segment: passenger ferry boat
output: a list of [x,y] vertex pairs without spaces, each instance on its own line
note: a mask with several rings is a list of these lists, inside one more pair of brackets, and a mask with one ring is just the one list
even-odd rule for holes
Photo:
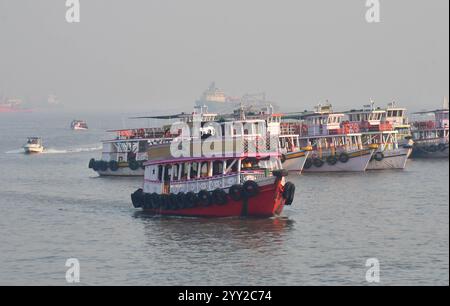
[[30,137],[27,139],[27,143],[26,143],[23,148],[25,153],[28,154],[41,153],[44,151],[44,147],[42,143],[42,139],[39,137]]
[[[315,111],[301,115],[302,122],[297,123],[296,130],[300,135],[299,139],[300,147],[311,151],[303,166],[303,172],[307,173],[316,172],[361,172],[365,171],[372,157],[374,150],[363,146],[362,135],[359,131],[359,126],[348,122],[344,120],[346,114],[333,112],[331,104],[317,106]],[[290,124],[290,130],[294,129],[295,124]]]
[[388,106],[386,109],[386,114],[385,121],[391,124],[393,129],[398,132],[397,137],[399,145],[412,145],[412,140],[411,125],[409,124],[409,120],[407,116],[407,108],[398,107],[395,102],[393,102],[388,104]]
[[144,176],[144,168],[143,163],[148,160],[148,148],[153,145],[165,143],[169,143],[173,138],[170,134],[162,128],[142,128],[138,129],[111,130],[107,132],[116,133],[115,139],[102,141],[102,156],[100,160],[91,159],[89,163],[89,168],[92,169],[101,176]]
[[449,116],[448,101],[447,104],[441,109],[433,111],[416,113],[422,115],[434,115],[434,118],[426,121],[418,121],[414,122],[412,132],[414,143],[413,157],[420,158],[449,158]]
[[405,169],[407,160],[412,152],[412,141],[404,139],[400,145],[398,138],[399,131],[394,129],[394,125],[400,128],[404,128],[404,109],[396,108],[392,105],[387,111],[379,108],[375,109],[373,103],[360,110],[353,110],[348,113],[349,123],[358,126],[359,131],[362,135],[362,139],[364,146],[375,150],[366,170],[399,169]]
[[[145,174],[143,187],[135,191],[131,196],[133,206],[153,214],[164,215],[208,217],[235,217],[239,216],[258,217],[270,217],[281,214],[284,205],[291,205],[294,199],[295,187],[292,183],[286,183],[285,178],[287,171],[283,171],[277,146],[269,150],[253,151],[248,148],[260,148],[258,142],[266,136],[265,132],[259,133],[263,120],[246,121],[252,128],[240,129],[232,129],[230,138],[222,138],[224,142],[233,141],[235,150],[225,152],[219,147],[215,153],[206,158],[203,151],[200,157],[190,157],[172,158],[168,151],[168,145],[149,148],[150,160],[145,163]],[[189,148],[193,148],[198,140],[193,139]],[[159,153],[153,154],[153,149]]]
[[363,142],[367,147],[375,149],[373,156],[366,170],[402,169],[405,169],[407,164],[408,159],[412,152],[413,146],[409,144],[400,145],[398,141],[398,131],[389,131],[367,132],[363,134]]
[[[181,135],[170,133],[170,127],[163,127],[159,128],[143,128],[131,129],[113,130],[108,132],[116,133],[116,137],[111,140],[107,140],[103,141],[102,156],[100,160],[90,159],[88,167],[102,176],[144,176],[144,163],[149,159],[148,152],[149,148],[156,145],[166,144],[170,144],[173,138]],[[176,119],[191,126],[196,122],[202,124],[217,121],[217,114],[209,113],[207,107],[196,107],[192,113],[188,114],[184,113],[166,116],[155,116],[137,117],[131,119],[148,119],[169,120]],[[201,135],[208,134],[207,128],[200,128]]]
[[299,132],[296,125],[293,126],[287,123],[282,123],[283,114],[274,112],[274,107],[270,104],[255,114],[244,114],[241,107],[241,112],[240,119],[246,118],[253,119],[261,119],[266,121],[267,129],[268,133],[272,135],[278,135],[278,144],[281,155],[280,159],[284,169],[290,172],[298,173],[302,172],[306,161],[312,149],[310,146],[302,147],[300,145]]
[[87,130],[88,128],[88,126],[86,122],[82,120],[73,120],[71,123],[71,129],[74,130]]

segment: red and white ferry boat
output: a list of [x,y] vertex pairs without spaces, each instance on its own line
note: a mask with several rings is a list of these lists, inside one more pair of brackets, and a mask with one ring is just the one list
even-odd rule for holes
[[[200,157],[187,157],[173,158],[169,148],[174,145],[155,146],[150,149],[150,160],[144,164],[145,172],[143,187],[135,191],[131,197],[133,206],[153,214],[164,215],[209,217],[233,217],[240,216],[263,217],[270,217],[281,214],[284,206],[292,204],[295,192],[295,186],[291,183],[286,183],[285,178],[287,171],[282,169],[278,147],[268,148],[265,142],[262,146],[260,141],[268,135],[264,130],[266,126],[264,120],[250,120],[245,122],[245,127],[237,128],[233,126],[222,124],[222,131],[229,129],[231,133],[230,137],[216,138],[223,141],[223,146],[214,147],[213,152],[208,146],[209,158],[202,153]],[[189,145],[189,152],[198,143],[198,139],[192,139]],[[230,140],[234,144],[231,151],[222,150],[228,147]],[[158,152],[153,155],[152,151]]]
[[[281,214],[284,206],[292,204],[296,187],[291,183],[286,183],[284,177],[288,172],[274,169],[281,168],[279,164],[271,164],[267,160],[270,156],[263,154],[256,157],[249,158],[243,155],[237,157],[176,159],[159,161],[150,161],[145,164],[145,179],[143,189],[138,189],[132,196],[133,205],[137,208],[142,207],[145,211],[160,215],[194,216],[205,217],[226,217],[241,216],[270,217]],[[252,164],[251,168],[245,165]]]
[[420,158],[449,158],[449,113],[448,102],[444,102],[444,107],[441,109],[433,111],[416,113],[416,115],[432,115],[433,117],[427,120],[414,121],[412,131],[414,143],[413,157]]

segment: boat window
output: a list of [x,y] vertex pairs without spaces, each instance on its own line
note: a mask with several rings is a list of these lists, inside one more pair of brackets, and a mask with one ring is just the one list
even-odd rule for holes
[[158,180],[161,181],[162,181],[162,174],[163,166],[159,165],[158,168]]
[[169,182],[171,179],[171,171],[172,167],[173,166],[169,165],[165,167],[164,180],[165,182]]
[[209,169],[208,162],[205,162],[201,164],[201,169],[200,167],[201,172],[199,173],[201,173],[201,177],[208,177],[208,171]]
[[178,178],[179,172],[179,165],[174,165],[173,164],[172,169],[173,167],[172,180],[176,181],[180,179]]
[[190,178],[193,179],[197,178],[198,174],[198,163],[192,163],[191,166]]
[[140,141],[139,144],[139,151],[140,153],[144,153],[147,152],[148,148],[148,141],[146,140],[144,141]]
[[232,173],[236,173],[237,171],[237,162],[235,160],[229,159],[231,160],[227,160],[227,167],[228,169],[231,165],[231,169],[226,173],[228,174]]
[[257,159],[253,158],[247,158],[242,161],[241,166],[242,170],[251,170],[260,169],[259,161]]
[[215,176],[223,174],[223,161],[215,161],[213,164],[213,176]]

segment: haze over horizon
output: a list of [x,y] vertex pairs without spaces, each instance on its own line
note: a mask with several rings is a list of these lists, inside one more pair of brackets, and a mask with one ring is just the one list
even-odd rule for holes
[[412,110],[434,109],[440,107],[444,96],[449,96],[449,0],[413,0],[381,1],[381,24],[370,24],[365,21],[366,6],[363,0],[334,1],[330,0],[226,0],[139,0],[131,1],[109,0],[81,0],[81,23],[71,25],[65,21],[66,8],[64,0],[0,0],[0,95],[19,97],[33,104],[41,103],[50,94],[55,94],[68,110],[112,110],[124,112],[167,110],[189,111],[198,97],[213,81],[230,96],[240,96],[246,93],[265,92],[269,100],[274,101],[286,111],[310,109],[318,103],[328,100],[338,109],[358,108],[373,99],[379,107],[393,101]]

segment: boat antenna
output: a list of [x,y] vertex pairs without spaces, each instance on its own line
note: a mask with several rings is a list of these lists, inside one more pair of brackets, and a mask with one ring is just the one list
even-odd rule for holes
[[448,97],[444,97],[443,104],[443,108],[444,110],[448,110],[449,108],[449,102]]

